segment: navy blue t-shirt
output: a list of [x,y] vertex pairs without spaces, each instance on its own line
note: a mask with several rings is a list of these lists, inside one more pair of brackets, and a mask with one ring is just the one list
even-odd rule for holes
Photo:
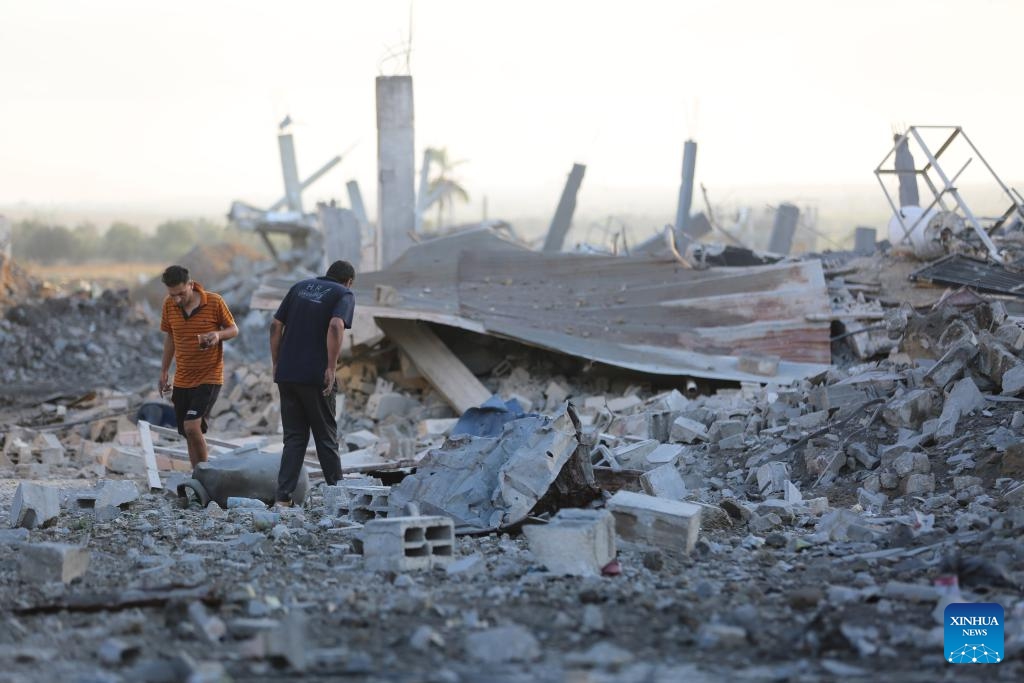
[[285,325],[279,349],[275,382],[289,382],[322,386],[327,363],[327,346],[326,337],[331,318],[336,317],[342,319],[347,329],[351,329],[354,306],[354,295],[349,288],[325,276],[302,281],[292,286],[273,317]]

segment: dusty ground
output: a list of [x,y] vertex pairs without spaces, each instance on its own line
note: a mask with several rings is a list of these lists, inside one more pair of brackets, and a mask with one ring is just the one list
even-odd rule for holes
[[[692,499],[707,504],[700,541],[691,555],[620,546],[621,575],[584,579],[549,575],[517,534],[459,538],[452,570],[399,574],[367,572],[345,521],[326,516],[317,491],[305,507],[269,521],[264,511],[184,509],[174,494],[150,493],[120,512],[67,509],[51,526],[27,532],[27,541],[82,544],[92,553],[87,574],[69,584],[37,584],[18,556],[26,532],[0,528],[0,683],[71,682],[356,680],[361,681],[496,682],[855,681],[1024,680],[1024,550],[1020,541],[1024,520],[1021,495],[1010,495],[1012,482],[1024,480],[1021,401],[995,399],[998,389],[974,367],[967,370],[989,396],[985,408],[961,419],[954,437],[926,440],[918,447],[935,477],[935,490],[908,494],[891,485],[881,509],[866,511],[859,489],[873,486],[885,466],[846,465],[834,482],[817,484],[802,454],[800,436],[818,428],[797,425],[815,416],[804,387],[789,413],[760,399],[705,397],[686,405],[685,414],[744,420],[747,441],[733,451],[702,443],[687,446],[678,466]],[[40,401],[61,402],[83,388],[150,386],[159,337],[143,314],[116,299],[26,304],[0,321],[4,383],[0,396],[0,433],[16,423],[40,427]],[[999,602],[1006,611],[1006,661],[982,667],[950,666],[943,659],[943,631],[933,615],[942,598],[932,583],[941,576],[957,576],[965,600]],[[873,406],[842,422],[826,416],[826,434],[843,446],[857,440],[873,452],[913,434],[875,419]],[[827,508],[766,503],[753,475],[759,465],[774,459],[786,460],[805,500],[827,497]],[[228,374],[252,378],[233,424],[274,398],[258,362],[239,358]],[[53,467],[44,484],[72,490],[93,487],[96,477],[80,463]],[[345,425],[411,435],[425,414],[375,422],[361,413]],[[921,384],[924,369],[890,363],[884,371],[902,373],[882,400]],[[624,395],[624,381],[570,387],[574,397]],[[0,478],[0,519],[6,520],[18,482],[9,467]],[[363,393],[349,405],[357,412],[378,389],[376,373],[349,378]],[[542,409],[546,383],[560,371],[519,375]],[[109,349],[123,349],[117,364],[100,362]],[[487,380],[494,391],[508,384],[513,374]],[[48,351],[57,338],[66,342],[59,355]],[[639,397],[654,402],[654,391],[645,387]],[[103,336],[90,347],[89,329]]]
[[[496,535],[458,540],[459,556],[479,556],[478,565],[451,575],[442,570],[399,575],[365,572],[338,520],[323,518],[317,495],[272,529],[257,529],[251,511],[231,510],[215,516],[200,508],[182,509],[174,497],[150,493],[112,520],[100,521],[90,513],[64,514],[55,527],[31,531],[31,539],[87,544],[93,554],[87,576],[67,586],[25,583],[12,552],[0,561],[0,659],[5,665],[0,681],[291,680],[300,668],[309,680],[424,681],[769,681],[884,680],[915,681],[960,680],[980,672],[944,664],[931,581],[959,557],[961,586],[977,600],[999,602],[1017,617],[1006,633],[1020,627],[1021,510],[934,498],[921,508],[937,515],[934,530],[917,534],[900,514],[879,515],[863,537],[820,543],[807,542],[820,520],[803,514],[759,535],[726,516],[709,517],[696,550],[690,557],[628,548],[620,552],[622,575],[588,579],[550,576],[537,565],[522,539]],[[987,468],[981,438],[1006,415],[995,411],[987,424],[972,425],[961,448],[937,448],[930,454],[936,462],[975,444],[984,488],[993,485],[997,470]],[[1021,680],[1020,635],[1016,651],[1001,665],[984,667],[985,680]],[[526,645],[496,632],[499,642],[481,645],[472,637],[509,624],[524,627]],[[17,481],[2,481],[0,513],[7,514]],[[732,463],[724,459],[703,474],[725,476]],[[937,491],[949,490],[951,474],[938,471]],[[838,507],[840,485],[820,490]],[[55,480],[47,484],[72,487],[90,484],[82,480]],[[154,604],[116,607],[122,599],[149,600]],[[188,613],[193,603],[205,605],[203,618]],[[252,636],[266,632],[270,649]],[[291,623],[300,614],[305,626]]]

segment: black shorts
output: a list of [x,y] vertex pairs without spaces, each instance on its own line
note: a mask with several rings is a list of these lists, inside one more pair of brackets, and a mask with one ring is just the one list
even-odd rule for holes
[[208,428],[207,419],[221,389],[221,385],[209,384],[203,384],[193,388],[184,388],[174,387],[172,393],[172,402],[174,406],[178,433],[184,435],[184,422],[188,420],[201,419],[201,431],[205,434]]

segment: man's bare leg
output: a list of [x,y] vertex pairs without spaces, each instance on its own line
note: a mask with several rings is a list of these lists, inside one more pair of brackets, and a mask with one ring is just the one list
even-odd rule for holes
[[208,450],[201,426],[202,418],[184,421],[184,430],[187,443],[189,458],[193,469],[195,469],[200,462],[207,462],[208,458]]

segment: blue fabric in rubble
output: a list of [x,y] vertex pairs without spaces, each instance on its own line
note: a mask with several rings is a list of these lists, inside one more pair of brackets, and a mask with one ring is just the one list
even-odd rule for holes
[[493,396],[478,407],[470,408],[463,414],[450,432],[450,436],[465,434],[480,437],[497,437],[502,433],[504,425],[513,420],[529,416],[536,416],[536,413],[525,414],[518,400],[513,398],[506,402],[502,401],[498,394]]

